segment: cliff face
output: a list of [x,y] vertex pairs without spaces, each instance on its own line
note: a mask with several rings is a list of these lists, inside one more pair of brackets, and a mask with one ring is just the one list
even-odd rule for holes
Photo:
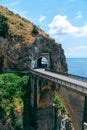
[[[0,67],[1,67],[0,71],[29,71],[30,68],[38,67],[38,61],[40,61],[42,57],[45,57],[47,59],[48,63],[48,67],[53,70],[65,72],[67,71],[67,67],[66,60],[63,49],[62,48],[60,44],[56,43],[55,44],[55,40],[51,38],[40,29],[38,28],[30,22],[23,18],[21,18],[17,13],[17,15],[7,9],[0,6],[0,13],[5,16],[8,20],[8,27],[9,25],[8,35],[5,37],[0,36]],[[33,62],[33,66],[32,64]]]
[[[50,62],[49,64],[49,68],[51,68],[53,70],[65,72],[67,71],[66,58],[65,60],[64,52],[60,44],[55,43],[55,41],[54,40],[42,37],[41,37],[35,41],[32,46],[28,46],[27,44],[21,44],[21,42],[17,43],[15,39],[14,38],[10,40],[2,38],[0,38],[0,55],[2,63],[1,62],[2,66],[1,67],[3,71],[5,70],[24,71],[29,71],[30,68],[32,68],[32,61],[35,61],[37,63],[39,58],[42,57],[46,57],[48,61]],[[49,58],[48,60],[47,56],[49,56]],[[37,67],[36,65],[35,67]]]
[[[55,71],[67,72],[67,68],[66,59],[64,54],[64,50],[62,48],[61,44],[56,43],[54,39],[51,38],[43,31],[30,22],[23,18],[22,18],[17,14],[15,14],[7,9],[1,6],[0,7],[0,15],[5,20],[5,26],[2,23],[4,22],[2,18],[2,22],[0,17],[0,72],[9,71],[7,72],[14,71],[18,71],[29,72],[29,70],[33,68],[42,67],[42,61],[41,61],[43,57],[46,58],[47,62],[47,68],[52,70]],[[27,115],[26,110],[29,105],[26,106],[27,102],[26,102],[27,100],[29,104],[29,100],[26,99],[29,98],[29,91],[31,90],[26,90],[30,88],[25,86],[23,91],[23,78],[22,80],[21,78],[21,83],[18,82],[19,86],[16,84],[15,83],[15,78],[17,82],[17,77],[14,78],[14,80],[10,78],[8,78],[8,74],[6,79],[6,77],[4,78],[3,79],[0,85],[0,92],[1,97],[0,101],[6,105],[7,102],[7,107],[3,107],[5,108],[9,107],[11,104],[12,103],[16,103],[11,105],[15,117],[14,117],[16,120],[15,111],[15,106],[13,109],[13,105],[21,106],[18,103],[20,103],[21,93],[25,94],[21,96],[23,96],[22,103],[24,103],[24,116]],[[8,116],[8,110],[6,111],[4,110],[2,106],[0,106],[0,110],[1,114],[3,113],[2,117],[0,119],[0,128],[4,130],[6,126],[7,128],[7,130],[10,129],[14,130],[13,126],[14,126],[14,123],[9,127],[6,122],[3,125],[3,121],[4,123],[6,117],[6,119],[10,119],[10,112]],[[15,124],[20,123],[20,124],[21,128],[22,126],[22,119],[19,123],[19,116],[17,113],[17,122],[15,122]],[[10,85],[11,89],[9,91],[8,88],[9,88],[8,85]],[[8,83],[11,82],[13,86],[13,82],[15,87],[11,86],[11,83]],[[19,90],[21,91],[20,94],[20,98],[18,92]],[[12,102],[10,102],[10,98],[14,98],[12,100]],[[6,32],[4,31],[3,30],[4,26],[6,30]],[[16,97],[18,102],[15,101],[15,99]],[[12,121],[12,122],[15,121],[12,117]],[[8,124],[11,123],[11,121],[9,120]],[[19,108],[18,107],[17,112],[19,112]],[[25,123],[27,119],[24,118]],[[3,95],[5,94],[5,93],[6,92],[5,98]],[[8,82],[7,79],[11,80]],[[22,110],[21,113],[18,113],[22,115]],[[9,97],[8,96],[8,91],[9,93]],[[6,113],[7,112],[7,117],[6,115],[5,111]],[[15,126],[16,127],[15,129],[19,126]],[[6,91],[4,91],[4,87],[5,89]],[[12,95],[12,91],[14,95]],[[20,81],[20,80],[18,77],[19,81]],[[3,102],[4,100],[5,102],[5,103]],[[24,82],[25,84],[25,79]],[[16,90],[13,89],[15,88]],[[9,110],[11,109],[10,107]],[[18,97],[17,96],[18,93]],[[7,98],[6,96],[7,94]],[[9,100],[9,104],[8,102]],[[5,112],[5,116],[4,114]]]

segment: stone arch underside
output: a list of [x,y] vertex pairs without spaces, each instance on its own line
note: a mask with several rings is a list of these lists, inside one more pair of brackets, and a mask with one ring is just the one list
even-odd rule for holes
[[65,109],[69,116],[72,122],[74,129],[74,130],[78,130],[77,127],[77,126],[73,117],[73,115],[70,108],[68,104],[64,98],[61,94],[60,92],[55,90],[55,92],[54,93],[59,97],[65,108]]
[[44,86],[41,91],[39,96],[38,105],[39,108],[43,108],[53,106],[53,98],[54,94],[50,87],[51,86],[46,85],[48,86]]

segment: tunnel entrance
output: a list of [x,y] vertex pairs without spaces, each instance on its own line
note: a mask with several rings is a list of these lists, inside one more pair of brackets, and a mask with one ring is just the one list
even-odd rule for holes
[[44,57],[40,57],[37,62],[37,68],[47,68],[48,66],[48,60]]

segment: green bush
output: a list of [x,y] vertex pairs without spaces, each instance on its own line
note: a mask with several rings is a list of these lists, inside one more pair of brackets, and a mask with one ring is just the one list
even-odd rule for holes
[[37,35],[38,34],[38,30],[36,26],[34,25],[33,27],[32,34]]
[[1,12],[0,14],[0,36],[5,37],[7,36],[9,27],[8,22],[7,16],[6,18]]
[[20,27],[24,27],[24,23],[19,23]]
[[55,108],[56,114],[60,109],[61,111],[64,110],[64,106],[58,96],[55,95],[54,100]]
[[24,94],[26,93],[26,89],[28,82],[28,80],[29,76],[27,75],[21,75],[23,76],[13,73],[8,73],[4,74],[0,74],[0,119],[2,118],[1,115],[3,111],[3,115],[2,115],[5,121],[5,124],[11,124],[11,126],[13,126],[15,128],[20,128],[20,130],[23,128],[23,111],[24,107],[23,100]]

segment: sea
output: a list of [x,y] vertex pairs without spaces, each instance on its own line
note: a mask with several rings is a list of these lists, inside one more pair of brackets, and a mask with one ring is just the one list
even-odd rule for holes
[[71,74],[81,76],[83,77],[87,77],[87,58],[66,58],[68,66],[68,73]]

